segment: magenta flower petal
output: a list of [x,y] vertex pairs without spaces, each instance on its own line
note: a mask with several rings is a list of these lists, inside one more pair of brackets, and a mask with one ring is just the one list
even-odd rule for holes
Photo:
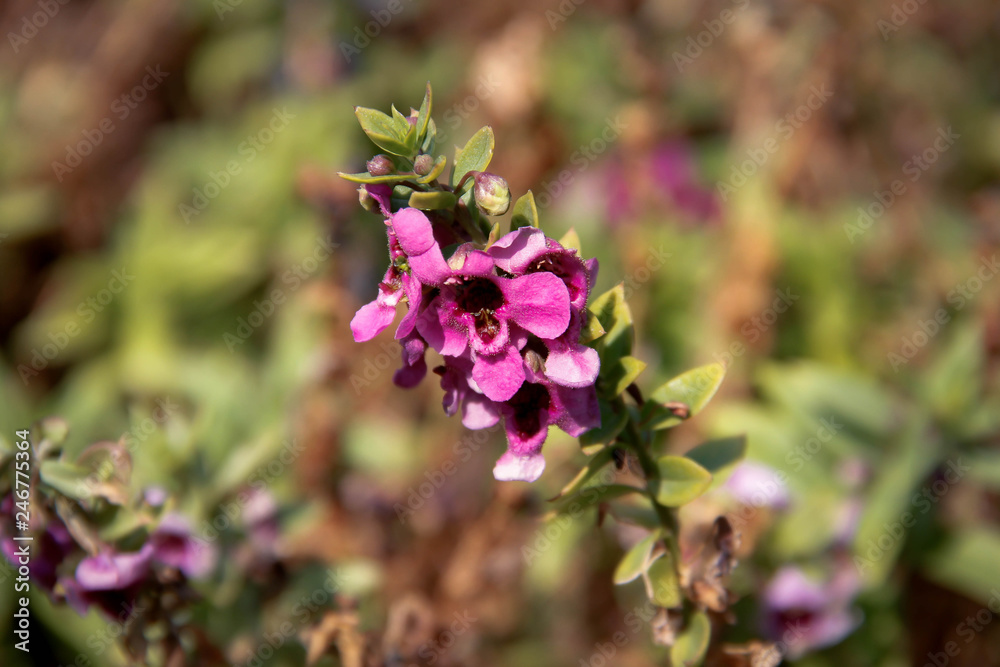
[[462,403],[462,422],[465,427],[471,430],[477,430],[492,427],[499,422],[500,417],[495,403],[483,395],[470,390]]
[[497,266],[506,272],[517,275],[523,272],[528,265],[547,251],[545,234],[540,229],[529,227],[522,227],[507,234],[492,245],[487,251],[494,260]]
[[374,338],[388,327],[393,321],[395,317],[395,307],[374,301],[361,307],[355,315],[350,324],[355,342],[364,342]]
[[422,285],[413,275],[403,274],[401,277],[402,286],[408,301],[408,312],[401,321],[395,334],[395,339],[401,339],[409,335],[414,329],[419,311],[422,304]]
[[392,226],[400,246],[407,256],[409,265],[413,275],[423,284],[438,285],[452,275],[452,271],[445,259],[435,238],[430,220],[420,210],[407,208],[396,213],[392,219]]
[[601,423],[599,406],[595,386],[576,388],[563,387],[553,384],[550,388],[550,394],[555,410],[554,421],[560,428],[573,437],[578,437],[588,430],[598,427]]
[[555,341],[549,343],[549,350],[545,363],[545,374],[554,383],[568,387],[586,387],[594,384],[600,369],[599,355],[595,349],[577,343],[572,346]]
[[216,560],[216,551],[209,544],[193,537],[188,520],[179,514],[167,514],[151,536],[149,544],[153,546],[153,557],[156,561],[178,569],[190,578],[198,578],[207,575],[214,567]]
[[416,329],[430,347],[444,356],[450,356],[457,357],[463,354],[467,346],[468,334],[457,322],[452,314],[454,303],[440,295],[433,299],[427,307],[421,312],[416,321]]
[[545,458],[540,454],[533,454],[525,456],[518,456],[508,451],[496,463],[493,471],[495,479],[502,481],[519,481],[532,482],[537,480],[545,469]]
[[569,294],[565,284],[560,278],[550,273],[535,273],[512,279],[496,279],[505,299],[504,311],[506,315],[524,329],[542,338],[553,339],[565,332],[570,322]]
[[492,356],[477,355],[472,372],[473,379],[487,397],[494,401],[505,401],[514,396],[525,380],[525,374],[523,360],[515,347],[508,347],[503,353]]
[[403,366],[394,372],[393,381],[396,385],[402,388],[412,388],[419,384],[428,371],[425,359],[426,343],[418,334],[413,333],[401,341]]
[[83,559],[78,565],[76,571],[76,580],[83,590],[96,591],[121,590],[143,579],[147,574],[154,547],[148,541],[139,552],[111,553],[103,553]]
[[392,186],[385,184],[369,184],[364,186],[367,191],[379,204],[382,214],[387,218],[391,217],[391,207],[390,202]]

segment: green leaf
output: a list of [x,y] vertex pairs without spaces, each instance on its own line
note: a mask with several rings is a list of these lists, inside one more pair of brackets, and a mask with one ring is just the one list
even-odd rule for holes
[[446,167],[447,163],[447,158],[444,156],[439,156],[435,162],[431,170],[427,175],[416,178],[417,183],[429,183],[433,181],[441,175]]
[[589,508],[600,504],[621,498],[628,495],[642,493],[642,489],[633,486],[621,484],[585,486],[578,494],[562,499],[557,508],[548,514],[546,518],[562,514],[576,515]]
[[996,599],[1000,590],[1000,532],[993,528],[979,527],[970,527],[949,538],[945,544],[928,558],[924,564],[924,575],[950,589],[958,591],[985,605]]
[[419,192],[415,191],[409,197],[408,204],[410,207],[422,210],[449,209],[454,207],[457,201],[456,197],[453,193],[440,191]]
[[539,228],[539,220],[537,208],[532,191],[530,190],[515,202],[512,212],[511,225],[511,232],[522,227],[528,227]]
[[605,334],[605,330],[596,316],[588,310],[584,312],[584,323],[581,330],[580,341],[581,344],[587,344],[599,338]]
[[42,481],[65,496],[80,500],[92,497],[90,486],[86,482],[89,472],[86,468],[56,459],[51,459],[42,462],[39,468],[39,474]]
[[662,533],[657,529],[626,552],[617,566],[613,576],[613,582],[617,585],[628,583],[638,578],[648,569],[652,552]]
[[580,238],[575,229],[572,226],[563,236],[558,242],[564,247],[576,250],[578,254],[582,256],[582,250]]
[[411,127],[404,117],[402,121],[397,118],[393,118],[377,110],[363,107],[355,107],[355,114],[363,130],[372,142],[384,150],[395,155],[408,156],[413,152],[406,142],[407,135]]
[[393,174],[378,176],[374,176],[366,172],[357,173],[351,174],[342,172],[338,172],[338,176],[351,182],[366,184],[370,184],[387,183],[405,180],[409,177],[405,174]]
[[701,664],[707,650],[711,634],[711,624],[707,615],[703,612],[695,612],[690,618],[688,625],[677,638],[670,651],[671,663],[672,667],[696,667]]
[[648,598],[656,605],[666,608],[676,608],[682,606],[682,592],[676,566],[669,550],[649,565],[644,575],[644,581],[646,585]]
[[486,249],[493,245],[499,236],[500,228],[500,221],[495,221],[492,226],[488,235],[486,245]]
[[631,312],[625,300],[623,283],[620,283],[595,299],[589,307],[590,312],[595,315],[606,333],[597,340],[594,346],[600,354],[602,364],[612,364],[618,359],[631,354],[634,340],[633,322]]
[[658,503],[670,507],[678,507],[687,503],[698,497],[708,489],[713,479],[711,473],[693,460],[685,457],[668,455],[658,459],[657,466],[660,478],[649,481],[649,486],[656,496]]
[[687,418],[694,416],[710,401],[720,386],[726,371],[725,366],[720,363],[713,363],[686,372],[672,379],[652,392],[650,399],[643,407],[641,421],[641,425],[656,430],[673,427],[684,420],[663,404],[683,404],[687,409]]
[[[462,149],[456,149],[455,159],[451,182],[451,186],[455,187],[469,171],[484,171],[491,161],[495,144],[494,135],[491,126],[485,126],[475,133]],[[463,190],[471,189],[472,178],[463,185]]]
[[612,458],[612,447],[606,447],[600,451],[589,460],[586,466],[582,468],[579,472],[557,495],[549,500],[554,501],[572,494],[580,490],[586,482],[590,479],[606,465]]
[[626,389],[639,375],[647,367],[646,363],[632,356],[618,358],[614,363],[602,365],[601,372],[603,385],[609,396],[614,397],[620,396]]
[[423,145],[428,130],[432,108],[432,89],[429,80],[426,84],[425,95],[419,109],[416,126],[417,141]]
[[609,402],[599,397],[599,404],[601,419],[601,425],[584,433],[579,438],[581,445],[585,446],[610,442],[623,430],[628,420],[628,412],[620,401]]
[[421,144],[420,148],[420,152],[430,154],[434,153],[436,145],[436,125],[432,117],[430,118],[426,135]]
[[687,452],[685,456],[697,463],[714,475],[725,469],[733,467],[745,457],[747,444],[745,435],[731,437],[707,441]]

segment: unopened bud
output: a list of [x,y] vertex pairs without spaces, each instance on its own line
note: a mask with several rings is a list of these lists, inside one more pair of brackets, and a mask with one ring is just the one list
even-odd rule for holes
[[478,172],[475,177],[474,196],[477,204],[487,215],[494,216],[502,215],[508,210],[510,203],[510,194],[507,182],[497,175],[485,172]]
[[367,172],[373,176],[382,176],[394,173],[395,167],[391,159],[384,155],[379,155],[377,155],[367,162]]
[[359,202],[364,209],[375,214],[381,211],[378,203],[367,190],[363,185],[358,190]]
[[425,154],[420,154],[414,162],[414,172],[422,176],[429,174],[433,168],[434,162],[432,156]]

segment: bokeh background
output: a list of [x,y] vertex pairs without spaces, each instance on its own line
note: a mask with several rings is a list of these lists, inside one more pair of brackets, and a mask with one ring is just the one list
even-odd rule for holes
[[[223,556],[214,574],[200,583],[194,621],[233,664],[248,664],[286,621],[293,627],[259,664],[303,665],[303,632],[337,609],[342,659],[334,649],[318,663],[354,665],[351,643],[366,640],[395,665],[660,665],[667,659],[630,612],[642,604],[641,586],[612,587],[609,576],[630,534],[610,519],[599,529],[592,513],[558,525],[540,523],[547,502],[584,460],[575,441],[552,431],[545,476],[537,484],[496,483],[489,472],[504,446],[502,432],[469,433],[443,415],[435,376],[407,392],[390,382],[399,354],[390,334],[356,345],[347,326],[356,308],[373,297],[385,263],[382,221],[358,207],[356,190],[335,172],[360,170],[373,152],[352,115],[353,106],[418,106],[427,80],[433,84],[440,145],[462,144],[480,125],[491,124],[498,139],[492,170],[506,177],[515,196],[533,188],[550,237],[574,227],[600,265],[599,291],[623,280],[637,321],[638,355],[651,365],[638,384],[647,389],[694,365],[723,359],[731,369],[714,405],[662,443],[663,451],[683,451],[705,435],[747,432],[750,459],[787,476],[781,502],[735,504],[720,491],[710,500],[742,513],[743,553],[732,586],[739,599],[724,637],[732,642],[767,636],[768,584],[782,567],[796,567],[819,582],[853,579],[849,598],[837,601],[854,621],[832,641],[788,660],[804,666],[1000,665],[1000,185],[1000,10],[993,1],[581,0],[493,3],[398,0],[363,2],[9,0],[0,17],[0,439],[50,414],[68,420],[68,451],[129,436],[134,487],[163,486]],[[109,619],[34,600],[33,653],[27,657],[10,646],[13,572],[4,564],[0,601],[0,663],[124,665]],[[262,492],[275,506],[281,529],[268,550],[250,546],[248,488]],[[339,583],[319,606],[300,606],[333,575]],[[609,659],[601,652],[617,631],[627,638]],[[813,612],[785,609],[793,620],[810,621]]]

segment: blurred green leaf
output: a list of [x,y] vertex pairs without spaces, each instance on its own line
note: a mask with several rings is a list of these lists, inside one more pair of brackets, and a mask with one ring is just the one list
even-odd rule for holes
[[651,533],[627,551],[622,558],[616,568],[612,579],[616,585],[626,584],[639,578],[649,567],[651,554],[662,534],[659,530]]
[[712,474],[696,462],[686,457],[668,455],[657,459],[658,478],[649,481],[649,487],[654,493],[659,503],[668,507],[679,507],[695,499],[708,489],[712,481]]
[[700,611],[692,614],[687,625],[677,638],[670,651],[671,666],[676,667],[696,667],[701,664],[707,650],[711,635],[711,624],[707,615]]
[[681,588],[677,570],[672,554],[667,550],[647,568],[643,575],[647,588],[647,594],[650,600],[658,606],[666,608],[676,608],[681,606],[683,601]]
[[740,435],[731,437],[712,440],[707,441],[685,453],[685,457],[691,459],[716,476],[722,471],[736,466],[746,456],[746,435]]
[[618,359],[611,364],[602,364],[601,373],[604,385],[610,397],[616,397],[621,395],[629,385],[633,383],[646,367],[646,363],[632,356],[626,356]]
[[601,425],[586,432],[580,438],[580,444],[586,446],[611,442],[624,428],[628,420],[628,413],[624,406],[617,401],[609,402],[599,397],[599,404],[601,419]]
[[590,312],[595,315],[604,330],[605,334],[596,340],[594,346],[600,354],[602,366],[606,364],[613,364],[620,358],[631,354],[633,346],[634,334],[632,314],[625,299],[623,282],[618,284],[592,301],[589,308]]
[[551,502],[568,496],[580,490],[587,481],[589,480],[607,464],[611,461],[613,451],[611,447],[606,447],[593,456],[579,472],[557,495],[550,499]]
[[60,460],[50,459],[42,462],[39,467],[39,474],[42,481],[65,496],[79,500],[92,498],[91,488],[86,481],[90,471],[83,467]]

